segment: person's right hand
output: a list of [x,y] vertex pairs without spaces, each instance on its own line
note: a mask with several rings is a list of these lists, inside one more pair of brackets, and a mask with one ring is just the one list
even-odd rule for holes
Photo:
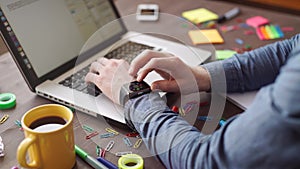
[[187,94],[200,91],[206,91],[210,89],[210,78],[208,72],[203,68],[201,66],[191,67],[187,65],[180,59],[172,54],[155,51],[149,50],[145,50],[133,60],[130,66],[129,73],[132,77],[133,76],[137,77],[137,81],[142,81],[151,71],[155,71],[161,75],[165,80],[159,80],[152,83],[151,88],[153,90],[160,90],[166,92],[180,92],[183,94]]

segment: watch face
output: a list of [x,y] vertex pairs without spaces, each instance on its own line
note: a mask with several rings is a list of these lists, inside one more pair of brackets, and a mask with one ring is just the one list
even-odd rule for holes
[[143,81],[141,82],[135,81],[130,83],[129,90],[130,90],[134,92],[143,90],[149,88],[149,85]]

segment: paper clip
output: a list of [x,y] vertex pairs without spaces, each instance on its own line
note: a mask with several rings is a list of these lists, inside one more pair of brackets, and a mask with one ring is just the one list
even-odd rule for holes
[[186,115],[188,113],[193,109],[194,105],[195,104],[188,104],[186,105],[185,105],[183,109]]
[[101,147],[97,145],[96,148],[96,155],[99,156],[101,155]]
[[178,107],[177,106],[173,106],[172,109],[173,112],[178,113]]
[[205,106],[209,104],[210,103],[206,101],[204,102],[200,102],[199,105],[200,107]]
[[83,125],[82,127],[85,131],[89,132],[93,132],[94,130],[94,129],[86,125]]
[[86,139],[89,139],[99,134],[97,131],[94,132],[86,136]]
[[99,157],[103,157],[104,159],[105,154],[105,150],[103,149],[98,145],[96,147],[96,155]]
[[21,131],[23,131],[23,129],[20,121],[19,120],[15,120],[15,124],[18,126]]
[[210,121],[214,118],[213,117],[209,116],[198,116],[197,119],[199,120],[206,121]]
[[0,135],[0,157],[3,157],[5,155],[4,152],[4,145],[2,141],[2,137]]
[[114,154],[118,157],[120,157],[127,154],[132,154],[132,152],[131,151],[128,151],[124,152],[118,152]]
[[226,120],[225,119],[221,119],[219,122],[219,125],[222,126],[226,123]]
[[142,139],[138,139],[135,143],[133,147],[136,148],[136,149],[140,147],[140,146],[143,141]]
[[112,134],[117,135],[120,134],[116,131],[110,128],[106,128],[105,130],[110,133],[114,133]]
[[20,128],[22,127],[21,122],[19,120],[15,120],[15,124]]
[[179,114],[183,117],[186,115],[184,109],[180,107],[179,110]]
[[126,136],[129,137],[138,137],[139,135],[139,133],[137,132],[133,132],[131,133],[127,133]]
[[115,143],[112,139],[108,144],[105,149],[105,151],[110,151],[114,145]]
[[100,137],[101,138],[107,138],[112,137],[116,134],[112,133],[103,133],[105,134],[101,134]]
[[132,147],[132,144],[128,137],[124,137],[123,140],[125,144],[129,147]]
[[104,158],[105,156],[106,150],[105,149],[101,149],[100,153],[100,157]]
[[9,115],[5,114],[7,115],[2,116],[2,118],[0,120],[0,124],[3,124],[9,117]]

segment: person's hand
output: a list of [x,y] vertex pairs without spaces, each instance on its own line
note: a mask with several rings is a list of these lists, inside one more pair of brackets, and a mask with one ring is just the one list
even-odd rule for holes
[[105,58],[101,58],[94,62],[92,63],[90,69],[89,73],[86,75],[85,80],[88,83],[93,83],[110,99],[114,102],[120,105],[119,101],[119,97],[121,86],[132,81],[133,78],[128,74],[129,65],[126,61],[122,60],[110,59]]
[[160,90],[166,92],[180,92],[184,94],[188,94],[193,92],[202,91],[206,91],[210,89],[210,80],[208,72],[200,66],[194,67],[190,67],[187,65],[180,59],[172,54],[149,50],[145,50],[138,56],[133,60],[130,66],[129,75],[137,77],[137,81],[142,81],[151,71],[155,71],[161,75],[165,80],[159,80],[152,83],[151,88],[153,90]]

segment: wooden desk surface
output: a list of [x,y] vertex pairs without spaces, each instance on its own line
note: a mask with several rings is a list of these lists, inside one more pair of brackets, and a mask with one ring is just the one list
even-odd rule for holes
[[[17,104],[15,108],[7,110],[0,110],[0,117],[5,114],[9,114],[10,118],[4,124],[0,125],[0,134],[4,140],[6,154],[4,158],[0,158],[0,168],[10,168],[13,166],[18,166],[16,159],[16,152],[18,145],[24,137],[22,132],[17,127],[14,123],[15,120],[20,120],[24,112],[36,106],[52,102],[43,98],[39,97],[30,91],[9,54],[5,54],[0,59],[0,72],[2,72],[0,79],[0,93],[9,92],[14,93],[17,97]],[[157,0],[151,2],[159,4],[161,12],[180,16],[182,11],[202,7],[212,10],[218,14],[222,14],[227,11],[233,8],[236,4],[216,1],[202,0],[195,1],[193,0],[165,0],[161,1]],[[76,112],[76,117],[74,123],[75,143],[95,157],[95,149],[96,143],[90,140],[85,140],[85,133],[80,126],[85,123],[91,124],[96,123],[97,127],[104,129],[107,126],[112,127],[124,134],[129,131],[117,125],[111,124],[102,119],[96,119],[81,113]],[[238,5],[241,9],[242,13],[238,18],[245,19],[257,15],[261,15],[271,20],[272,23],[281,25],[282,26],[291,26],[295,28],[294,32],[285,33],[286,38],[290,37],[300,31],[298,26],[300,22],[300,18],[297,16],[271,11],[264,11],[260,9]],[[247,36],[243,35],[243,30],[238,30],[233,32],[221,33],[225,40],[225,43],[220,45],[213,45],[217,49],[230,49],[234,47],[242,47],[241,45],[237,45],[234,40],[236,38],[241,38],[248,44],[255,48],[259,47],[266,44],[274,42],[276,40],[268,41],[260,41],[255,35]],[[122,16],[125,16],[136,12],[136,6],[142,2],[149,3],[147,0],[120,0],[115,2]],[[145,164],[145,168],[164,168],[162,164],[153,157],[151,157],[144,144],[138,149],[133,151],[144,156]],[[224,117],[229,117],[242,111],[238,108],[227,101],[224,113]],[[129,150],[124,147],[121,138],[125,135],[121,135],[112,139],[116,141],[116,151]],[[75,167],[82,169],[91,167],[81,160],[82,159],[77,158],[77,163]],[[113,153],[107,153],[106,158],[116,164],[119,157],[115,157]],[[237,24],[235,20],[231,20],[222,25],[233,25]],[[105,146],[109,140],[105,140],[102,142],[96,142],[101,146]],[[208,112],[209,106],[200,109],[204,112]]]

